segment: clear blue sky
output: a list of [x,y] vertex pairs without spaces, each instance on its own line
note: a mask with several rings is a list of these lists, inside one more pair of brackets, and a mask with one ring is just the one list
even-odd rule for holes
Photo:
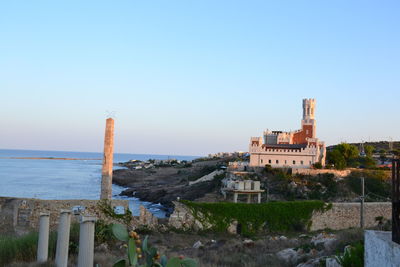
[[200,155],[221,151],[246,150],[250,136],[259,136],[266,127],[273,130],[293,130],[300,127],[302,98],[317,98],[317,136],[328,144],[365,140],[400,139],[400,1],[231,1],[132,1],[0,1],[0,87],[1,93],[0,148],[87,151],[102,151],[106,111],[116,111],[116,152]]

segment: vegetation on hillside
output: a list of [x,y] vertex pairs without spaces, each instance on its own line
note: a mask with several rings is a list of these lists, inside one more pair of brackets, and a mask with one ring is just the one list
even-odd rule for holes
[[283,231],[300,231],[306,229],[310,226],[310,219],[314,211],[321,211],[331,208],[322,201],[299,201],[273,202],[257,204],[219,202],[217,203],[204,203],[185,201],[181,201],[191,209],[196,219],[205,224],[211,224],[213,230],[221,232],[225,231],[234,220],[241,225],[241,232],[245,235],[253,235],[263,229],[270,232]]
[[266,166],[263,170],[257,173],[258,178],[267,190],[269,195],[265,195],[263,199],[296,200],[320,200],[328,202],[345,201],[354,201],[358,199],[361,194],[361,177],[365,178],[365,187],[366,201],[387,201],[390,197],[390,175],[386,172],[382,170],[373,170],[361,169],[357,171],[352,171],[348,177],[344,178],[337,178],[331,173],[320,174],[315,176],[298,174],[292,174],[290,169],[274,168],[270,166]]
[[362,144],[353,144],[343,143],[333,146],[327,148],[327,156],[326,160],[328,168],[332,167],[336,169],[342,169],[350,167],[357,168],[366,168],[371,169],[376,168],[376,160],[374,159],[379,153],[379,160],[381,164],[385,163],[387,159],[393,156],[400,156],[400,142],[393,142],[393,147],[391,150],[389,147],[389,142],[377,142],[373,143],[365,143],[363,144],[365,155],[360,156],[359,146],[360,148]]

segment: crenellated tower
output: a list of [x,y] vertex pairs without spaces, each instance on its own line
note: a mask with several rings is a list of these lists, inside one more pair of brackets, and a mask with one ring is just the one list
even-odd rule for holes
[[301,124],[303,130],[308,138],[316,138],[316,128],[315,113],[316,101],[317,100],[309,98],[311,99],[303,99],[303,116]]
[[303,99],[303,120],[310,120],[315,118],[315,110],[316,100],[314,99]]

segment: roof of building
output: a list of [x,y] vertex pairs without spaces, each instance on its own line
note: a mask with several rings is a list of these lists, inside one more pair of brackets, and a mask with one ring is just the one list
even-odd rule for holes
[[276,149],[280,149],[278,148],[285,149],[297,149],[306,148],[307,146],[307,144],[264,144],[263,147],[267,148]]

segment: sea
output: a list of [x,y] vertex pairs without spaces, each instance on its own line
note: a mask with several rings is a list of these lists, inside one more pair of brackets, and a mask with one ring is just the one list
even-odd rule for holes
[[[50,199],[99,199],[100,193],[102,158],[103,154],[94,152],[41,151],[37,150],[14,150],[0,149],[0,196],[27,198]],[[159,203],[155,203],[145,202],[133,197],[130,198],[118,195],[126,188],[113,184],[112,193],[114,199],[128,199],[130,209],[134,215],[139,215],[139,209],[140,205],[144,206],[156,216],[160,218],[165,217],[165,213]],[[114,153],[114,163],[125,162],[131,160],[165,159],[192,160],[198,156],[180,156],[162,155],[136,154]],[[70,158],[78,160],[36,159],[30,158]],[[114,169],[123,168],[114,165]]]

